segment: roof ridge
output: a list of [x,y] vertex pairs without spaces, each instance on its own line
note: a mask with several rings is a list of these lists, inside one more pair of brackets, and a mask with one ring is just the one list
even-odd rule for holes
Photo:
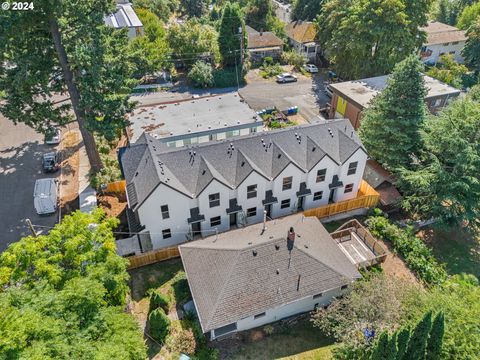
[[226,285],[232,274],[238,262],[239,256],[241,252],[241,251],[237,250],[238,253],[235,259],[235,262],[232,262],[228,275],[226,276],[221,289],[216,299],[215,303],[213,307],[214,311],[211,313],[207,322],[206,328],[210,327],[210,323],[216,312],[217,311],[219,302],[222,297],[223,293],[225,292],[226,286]]

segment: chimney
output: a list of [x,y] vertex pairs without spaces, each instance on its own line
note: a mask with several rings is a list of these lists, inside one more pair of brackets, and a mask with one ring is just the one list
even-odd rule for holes
[[292,227],[290,227],[287,237],[287,249],[292,252],[295,239],[295,235],[294,228]]

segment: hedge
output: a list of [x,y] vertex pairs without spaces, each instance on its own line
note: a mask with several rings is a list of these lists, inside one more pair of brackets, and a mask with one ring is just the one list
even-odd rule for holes
[[388,219],[382,216],[371,216],[366,221],[367,226],[373,235],[384,240],[389,241],[392,245],[395,251],[403,257],[408,267],[417,274],[420,279],[429,284],[437,284],[441,283],[448,277],[444,266],[440,265],[433,255],[431,249],[428,248],[422,240],[415,235],[412,227],[408,227],[403,229],[389,222]]

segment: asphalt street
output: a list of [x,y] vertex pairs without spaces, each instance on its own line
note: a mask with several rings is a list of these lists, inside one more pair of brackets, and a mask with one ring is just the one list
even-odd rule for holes
[[43,135],[38,134],[32,129],[22,124],[15,125],[0,114],[0,245],[1,252],[11,243],[17,241],[23,236],[31,234],[29,229],[25,222],[26,217],[30,219],[33,224],[49,227],[54,225],[57,221],[58,213],[46,216],[40,216],[36,214],[33,203],[33,193],[35,180],[41,178],[55,177],[59,175],[60,170],[53,174],[43,174],[41,167],[42,154],[53,150],[55,146],[43,144]]

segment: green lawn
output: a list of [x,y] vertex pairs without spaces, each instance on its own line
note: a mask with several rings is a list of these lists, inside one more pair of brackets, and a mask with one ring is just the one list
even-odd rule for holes
[[454,228],[449,230],[430,228],[420,233],[421,235],[432,249],[435,256],[440,262],[445,263],[448,274],[470,273],[480,278],[480,235],[473,235],[463,229]]
[[[300,320],[297,324],[282,328],[275,325],[276,331],[271,335],[266,335],[263,333],[260,337],[256,336],[242,336],[243,340],[239,341],[235,344],[230,344],[230,348],[227,355],[222,351],[222,357],[235,360],[258,359],[278,359],[301,360],[311,359],[320,360],[332,358],[333,340],[326,337],[317,329],[313,327],[308,318]],[[253,330],[252,333],[259,332],[259,330]]]

